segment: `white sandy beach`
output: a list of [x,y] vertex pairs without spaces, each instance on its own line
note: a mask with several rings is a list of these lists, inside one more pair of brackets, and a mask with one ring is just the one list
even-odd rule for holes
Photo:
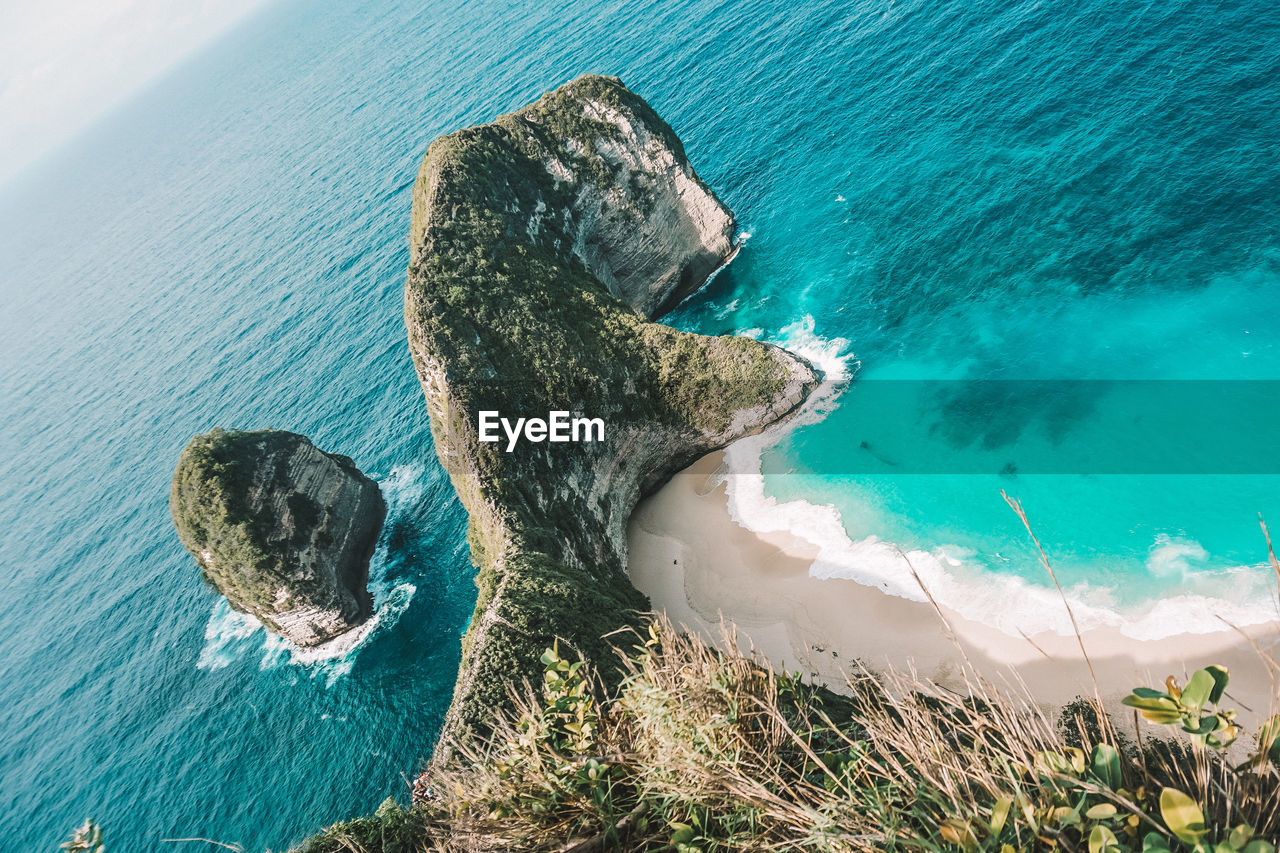
[[[787,533],[762,535],[738,525],[729,514],[725,485],[712,477],[725,458],[718,452],[701,459],[640,504],[629,523],[629,571],[634,584],[676,623],[718,641],[721,619],[736,626],[740,644],[766,657],[774,666],[800,670],[837,688],[844,680],[844,669],[856,658],[872,669],[910,668],[945,687],[958,687],[965,657],[987,680],[1014,688],[1021,680],[1039,704],[1052,707],[1094,692],[1076,637],[1049,632],[1015,637],[941,607],[941,615],[929,604],[900,598],[850,580],[812,578],[808,570],[818,548]],[[1179,678],[1207,663],[1230,668],[1229,703],[1241,711],[1242,721],[1277,710],[1276,688],[1254,646],[1280,655],[1280,624],[1209,633],[1176,635],[1157,640],[1137,640],[1112,629],[1088,630],[1082,635],[1105,701],[1113,713],[1123,710],[1118,700],[1136,685],[1160,686],[1169,674]]]

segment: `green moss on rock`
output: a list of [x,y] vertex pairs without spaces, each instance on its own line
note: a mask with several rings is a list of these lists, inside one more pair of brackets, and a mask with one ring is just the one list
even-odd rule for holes
[[171,512],[180,539],[197,560],[205,581],[226,597],[233,608],[255,616],[271,629],[301,645],[315,645],[354,627],[371,614],[371,599],[366,588],[368,565],[386,512],[377,484],[363,475],[348,457],[322,452],[303,436],[277,430],[243,431],[216,429],[192,439],[179,458],[171,489]]

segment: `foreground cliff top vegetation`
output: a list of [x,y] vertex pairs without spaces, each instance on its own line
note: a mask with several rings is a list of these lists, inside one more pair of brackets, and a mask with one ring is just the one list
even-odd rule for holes
[[[948,691],[893,671],[879,678],[856,668],[849,697],[838,695],[683,635],[659,618],[632,638],[623,659],[626,677],[615,691],[602,690],[589,665],[548,649],[541,689],[523,693],[516,712],[485,743],[460,750],[450,768],[437,768],[416,783],[417,805],[406,811],[390,801],[373,817],[340,824],[304,844],[302,853],[403,853],[436,850],[602,851],[823,850],[1029,851],[1273,853],[1280,834],[1280,723],[1274,718],[1254,733],[1238,729],[1231,713],[1219,707],[1227,673],[1214,667],[1199,671],[1184,685],[1137,689],[1126,701],[1175,735],[1166,739],[1126,735],[1089,700],[1078,700],[1052,720],[1028,698],[1003,694],[975,676],[965,692]],[[1248,747],[1231,756],[1214,744],[1233,735]]]
[[[660,617],[637,632],[615,637],[626,676],[615,690],[605,689],[588,664],[547,649],[541,686],[514,691],[516,711],[500,720],[488,741],[462,746],[448,768],[437,767],[416,782],[414,807],[405,809],[389,798],[373,816],[340,823],[302,844],[294,853],[424,853],[428,851],[673,851],[937,851],[941,853],[1068,851],[1095,853],[1273,853],[1280,834],[1280,716],[1246,732],[1220,704],[1228,675],[1216,666],[1199,670],[1184,684],[1169,681],[1163,690],[1137,688],[1125,701],[1152,723],[1168,726],[1169,738],[1123,731],[1089,700],[1077,700],[1052,719],[1027,697],[1001,693],[974,676],[963,691],[949,691],[897,671],[877,677],[855,666],[849,696],[839,695],[681,633]],[[64,850],[113,853],[91,820],[74,832]],[[1243,747],[1228,755],[1221,744],[1232,737]]]

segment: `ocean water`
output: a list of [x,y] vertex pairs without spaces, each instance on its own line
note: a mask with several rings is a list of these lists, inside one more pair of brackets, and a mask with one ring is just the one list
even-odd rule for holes
[[[814,53],[812,110],[792,106],[804,124],[775,135],[775,169],[746,214],[750,252],[680,317],[689,328],[745,331],[796,347],[856,379],[825,415],[747,453],[746,470],[765,474],[731,483],[737,518],[755,527],[789,527],[823,548],[813,574],[854,578],[922,600],[908,560],[940,601],[1009,632],[1071,629],[1029,537],[1000,492],[1020,500],[1086,626],[1110,625],[1144,639],[1276,619],[1275,585],[1257,518],[1280,519],[1280,472],[1274,464],[1280,409],[1280,246],[1276,229],[1280,172],[1266,160],[1280,148],[1280,26],[1249,4],[977,4],[936,9],[895,5],[879,17],[851,14],[830,29],[829,50]],[[828,63],[863,72],[827,73]]]
[[[701,174],[737,212],[750,238],[736,261],[671,321],[701,332],[746,331],[803,348],[856,380],[816,417],[756,449],[763,472],[734,486],[743,520],[802,525],[825,546],[817,572],[855,576],[914,595],[884,542],[902,547],[948,603],[1016,628],[1047,587],[1000,489],[1018,497],[1088,617],[1149,635],[1201,626],[1214,608],[1247,622],[1273,606],[1256,514],[1280,520],[1273,446],[1257,445],[1255,470],[1232,454],[1194,456],[1190,465],[1090,459],[1135,399],[1098,380],[1141,381],[1156,400],[1206,393],[1200,411],[1216,411],[1223,381],[1280,379],[1280,157],[1280,21],[1261,2],[1132,4],[1017,2],[619,2],[538,4],[367,1],[338,8],[281,0],[0,192],[0,707],[0,837],[6,850],[51,850],[87,814],[103,822],[111,850],[175,850],[161,839],[197,836],[277,851],[330,821],[371,811],[427,758],[449,696],[474,592],[461,510],[435,458],[400,319],[410,189],[419,157],[435,135],[506,112],[581,72],[617,73],[674,125]],[[392,509],[372,570],[379,619],[366,635],[326,660],[300,658],[218,603],[173,535],[167,511],[168,476],[187,438],[214,425],[290,428],[352,458],[381,482]],[[1238,434],[1173,435],[1170,447],[1248,446]]]

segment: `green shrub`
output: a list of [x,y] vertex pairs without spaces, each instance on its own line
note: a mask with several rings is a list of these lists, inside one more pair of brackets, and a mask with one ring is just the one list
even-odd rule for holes
[[430,848],[427,841],[427,820],[420,810],[403,808],[392,798],[387,798],[372,816],[342,822],[309,839],[297,849],[297,853],[392,853],[422,853]]

